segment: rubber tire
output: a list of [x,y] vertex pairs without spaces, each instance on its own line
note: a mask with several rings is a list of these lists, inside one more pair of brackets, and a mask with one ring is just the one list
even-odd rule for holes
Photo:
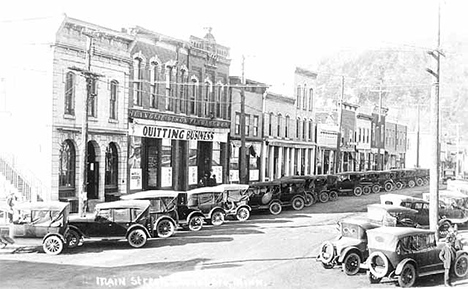
[[129,233],[127,237],[127,241],[130,246],[134,248],[139,248],[143,247],[146,243],[147,240],[147,236],[144,230],[142,229],[134,229]]
[[453,269],[455,276],[459,278],[463,278],[467,276],[468,272],[468,255],[466,254],[462,254],[464,255],[460,255],[455,261],[454,266],[453,264]]
[[175,224],[171,221],[168,219],[161,219],[155,226],[155,230],[158,238],[167,238],[171,236],[175,233]]
[[43,245],[43,249],[46,254],[52,255],[56,255],[60,254],[63,250],[65,245],[61,238],[55,235],[51,235],[44,240]]
[[424,182],[422,178],[417,178],[416,181],[416,185],[419,186],[423,186],[424,184]]
[[303,199],[299,197],[294,197],[291,203],[294,210],[299,211],[303,209],[305,205],[305,203]]
[[[378,251],[373,253],[368,257],[368,270],[373,274],[375,278],[382,278],[386,276],[389,270],[389,262],[386,256],[381,252]],[[371,265],[371,263],[374,258],[374,257],[378,257],[382,259],[385,267],[386,268],[385,272],[376,272],[374,268]]]
[[326,191],[321,191],[319,194],[319,200],[321,203],[325,203],[329,201],[329,193]]
[[377,185],[373,185],[372,188],[372,192],[375,193],[379,193],[381,189],[379,185],[375,184]]
[[315,199],[312,194],[307,193],[306,196],[306,198],[305,207],[309,207],[313,205],[315,203]]
[[354,188],[353,192],[354,196],[358,197],[362,196],[362,188],[358,186]]
[[250,212],[248,208],[246,207],[241,207],[237,210],[236,215],[236,217],[238,221],[243,222],[249,219],[250,215]]
[[416,272],[416,270],[413,264],[407,263],[403,266],[401,273],[398,277],[398,283],[400,287],[405,288],[411,287],[413,286],[415,282],[417,277]]
[[371,284],[376,284],[381,283],[379,282],[383,279],[382,278],[378,278],[373,275],[370,271],[367,271],[367,276],[370,283]]
[[367,186],[363,187],[363,194],[365,195],[369,195],[371,192],[371,188],[370,186]]
[[397,190],[400,190],[404,188],[404,183],[403,183],[399,181],[400,182],[397,182],[395,186]]
[[[322,243],[319,249],[320,259],[323,264],[330,264],[335,256],[335,251],[334,246],[330,241],[326,241]],[[332,252],[329,257],[325,258],[323,256],[324,248],[331,248]]]
[[451,222],[445,219],[438,221],[438,228],[439,236],[440,238],[444,238],[447,236],[448,232],[448,228],[452,227],[452,226]]
[[[65,240],[66,238],[67,248],[69,249],[73,249],[79,246],[81,238],[81,235],[77,232],[74,230],[69,230],[67,234]],[[73,240],[73,243],[71,243],[72,242]],[[71,244],[70,246],[70,242]]]
[[337,201],[338,197],[338,192],[333,190],[329,192],[329,200],[332,201]]
[[188,224],[188,229],[191,231],[199,231],[202,229],[203,225],[203,218],[199,216],[193,216],[189,219]]
[[321,262],[323,268],[326,269],[332,269],[334,266],[334,264],[328,264]]
[[384,189],[387,193],[388,192],[392,191],[394,186],[389,182],[388,182],[384,184]]
[[276,201],[272,202],[269,206],[269,210],[272,215],[279,215],[281,213],[282,209],[282,207],[280,203]]
[[408,187],[411,188],[415,187],[416,184],[414,180],[409,180],[408,183]]
[[210,220],[212,225],[215,226],[219,226],[223,224],[224,222],[224,214],[220,211],[218,210],[212,213]]
[[342,264],[342,268],[346,275],[350,276],[354,276],[355,275],[359,272],[361,263],[361,259],[359,255],[357,253],[351,252],[344,259]]

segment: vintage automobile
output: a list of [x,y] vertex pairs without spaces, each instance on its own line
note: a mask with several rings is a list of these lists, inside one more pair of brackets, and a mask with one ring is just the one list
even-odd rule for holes
[[412,188],[416,186],[417,178],[417,174],[415,169],[395,169],[391,171],[395,174],[394,180],[396,189],[401,189],[405,187],[407,187]]
[[[415,221],[418,226],[425,228],[429,226],[429,202],[422,199],[403,195],[393,194],[387,194],[379,196],[382,204],[388,204],[406,207],[416,210]],[[439,226],[440,236],[443,237],[446,233],[448,228],[455,224],[460,225],[464,224],[468,222],[468,216],[467,212],[463,209],[450,208],[446,208],[442,206],[439,206]]]
[[14,206],[15,216],[12,224],[5,218],[0,225],[1,236],[5,236],[10,243],[13,241],[16,245],[33,246],[41,245],[45,253],[55,255],[59,254],[65,249],[67,244],[66,239],[68,232],[68,222],[69,204],[64,202],[36,202],[32,203],[19,203]]
[[[442,248],[445,244],[436,242],[435,232],[429,230],[414,228],[403,228],[399,227],[385,228],[382,227],[367,231],[368,239],[369,256],[367,260],[368,276],[370,283],[379,283],[384,277],[398,281],[399,286],[404,288],[413,286],[417,278],[444,272],[443,262],[439,258],[439,254]],[[466,276],[468,272],[468,252],[458,249],[454,263],[452,264],[453,272],[456,276],[461,278]]]
[[[121,199],[126,200],[148,200],[151,202],[150,213],[153,219],[153,224],[158,224],[156,230],[158,237],[169,237],[173,233],[172,225],[187,228],[191,231],[198,231],[202,229],[205,217],[201,211],[196,209],[192,210],[187,210],[186,206],[178,206],[178,196],[185,193],[181,191],[161,190],[149,190],[121,196]],[[155,222],[155,220],[160,220],[162,221]]]
[[348,275],[354,275],[358,273],[363,263],[368,258],[367,239],[367,230],[383,226],[413,226],[412,217],[416,211],[411,209],[397,206],[376,204],[372,204],[367,206],[367,217],[355,217],[343,220],[339,225],[341,235],[336,239],[332,241],[327,241],[322,244],[320,248],[320,253],[317,260],[321,261],[323,268],[330,269],[337,265],[341,265],[344,272]]
[[249,199],[248,203],[251,208],[256,210],[267,209],[269,210],[271,214],[276,215],[280,214],[284,206],[291,206],[295,210],[301,210],[304,208],[306,199],[306,194],[303,188],[304,180],[296,179],[279,179],[274,181],[260,182],[249,185],[248,191]]
[[372,184],[371,187],[371,192],[374,193],[379,193],[381,189],[381,187],[385,187],[385,181],[389,182],[380,176],[386,172],[378,171],[366,171],[361,173],[361,178]]
[[240,221],[246,221],[250,216],[250,207],[247,203],[248,196],[246,192],[249,186],[242,184],[223,184],[212,187],[203,187],[191,190],[179,195],[179,206],[182,206],[183,210],[191,211],[196,210],[200,211],[204,216],[205,220],[215,226],[223,225],[226,216],[235,216]]
[[364,173],[359,172],[345,172],[337,174],[338,178],[337,188],[340,193],[348,194],[352,194],[359,197],[363,194],[366,195],[370,194],[372,191],[373,182],[366,178]]
[[[304,190],[306,194],[306,197],[305,206],[308,207],[312,205],[318,201],[319,199],[317,191],[317,181],[318,177],[316,176],[294,175],[293,176],[289,176],[280,178],[280,181],[285,181],[293,179],[300,180],[304,180],[303,187]],[[298,183],[299,186],[301,186],[301,183]],[[327,195],[327,201],[328,199],[328,193]]]
[[146,243],[148,238],[152,238],[157,236],[154,229],[158,227],[151,221],[153,221],[149,212],[150,205],[150,201],[146,200],[121,200],[117,201],[96,204],[94,214],[89,214],[85,217],[75,216],[70,216],[69,221],[69,234],[68,243],[71,248],[78,246],[84,241],[97,240],[126,240],[131,247],[138,248],[143,247]]
[[430,173],[429,169],[421,168],[415,168],[416,181],[416,185],[419,186],[428,185],[429,183],[430,175],[429,177]]
[[329,201],[336,201],[338,198],[338,191],[336,187],[338,182],[337,183],[338,178],[333,175],[315,175],[306,177],[310,179],[311,184],[313,180],[314,191],[314,195],[320,202],[325,203]]
[[[459,209],[468,210],[468,195],[466,195],[457,191],[445,190],[440,190],[439,193],[439,204],[442,208],[447,209]],[[430,198],[430,193],[423,193],[423,199],[428,202],[429,202]]]

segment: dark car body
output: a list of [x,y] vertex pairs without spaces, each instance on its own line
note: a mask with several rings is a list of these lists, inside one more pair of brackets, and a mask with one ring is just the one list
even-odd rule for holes
[[[417,278],[425,276],[444,272],[444,266],[439,257],[439,253],[445,244],[436,242],[435,232],[423,229],[394,227],[386,228],[381,227],[368,231],[368,244],[370,256],[367,260],[368,275],[371,283],[378,283],[382,278],[387,277],[391,279],[397,279],[400,287],[409,287],[413,286]],[[465,277],[468,271],[467,263],[468,257],[467,252],[460,250],[457,251],[455,261],[452,267],[455,268],[455,274],[459,277]]]
[[[305,180],[306,193],[312,196],[314,200],[313,203],[319,201],[326,204],[329,200],[336,201],[338,197],[338,190],[336,189],[337,179],[334,175],[309,175],[307,176],[292,176],[289,178],[301,179]],[[313,205],[308,200],[305,205],[307,206]]]
[[102,203],[96,205],[94,214],[89,214],[85,217],[75,216],[70,216],[69,220],[70,234],[73,235],[75,240],[119,240],[126,239],[129,245],[135,248],[139,248],[145,245],[148,238],[155,238],[154,227],[149,211],[150,205],[150,201],[146,200],[120,200],[118,201]]
[[365,173],[357,172],[345,172],[337,174],[338,178],[337,188],[340,193],[348,194],[352,194],[355,196],[361,196],[362,194],[369,195],[372,191],[372,186],[375,184],[371,180],[367,179]]
[[391,170],[395,175],[394,179],[395,185],[397,189],[401,189],[405,187],[414,188],[417,184],[418,174],[416,170],[417,169],[393,169],[395,170]]
[[35,202],[31,203],[19,203],[13,207],[16,216],[11,224],[8,219],[4,219],[0,225],[0,229],[2,236],[6,236],[16,244],[19,245],[31,246],[42,245],[44,251],[48,254],[56,255],[61,253],[66,246],[66,237],[68,233],[68,224],[69,204],[64,202]]

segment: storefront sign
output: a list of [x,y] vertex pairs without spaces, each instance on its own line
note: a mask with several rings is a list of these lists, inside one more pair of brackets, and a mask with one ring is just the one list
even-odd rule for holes
[[333,126],[321,125],[317,125],[317,145],[320,146],[325,147],[336,148],[338,139],[338,132],[337,132],[335,127]]
[[222,176],[223,178],[222,167],[223,166],[212,166],[212,174],[216,176],[216,179],[217,183],[222,183],[223,181]]
[[249,180],[252,181],[258,181],[259,179],[259,170],[250,170],[249,173]]
[[130,190],[135,190],[142,189],[142,170],[140,169],[132,169],[134,168],[130,169]]
[[230,170],[230,174],[229,179],[230,177],[230,182],[238,182],[239,180],[239,171],[237,170]]
[[159,112],[145,111],[135,110],[129,109],[129,117],[168,122],[184,124],[196,126],[210,127],[213,128],[230,128],[230,122],[228,121],[215,120],[198,118],[187,116],[182,116],[170,114],[166,114]]
[[165,139],[185,140],[194,141],[207,141],[211,142],[215,141],[222,142],[227,142],[227,132],[220,132],[213,129],[198,128],[198,129],[181,128],[177,128],[162,126],[151,125],[137,124],[132,124],[130,127],[130,135],[143,137]]
[[161,187],[171,187],[172,185],[172,167],[161,167]]
[[198,175],[198,167],[196,166],[189,166],[189,185],[194,185],[198,184],[198,179],[197,181]]

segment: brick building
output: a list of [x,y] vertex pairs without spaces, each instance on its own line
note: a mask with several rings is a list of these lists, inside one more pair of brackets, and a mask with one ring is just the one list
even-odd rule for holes
[[230,130],[230,102],[228,97],[229,51],[227,47],[217,44],[210,31],[202,38],[191,36],[189,41],[178,40],[137,26],[128,32],[136,39],[131,52],[132,64],[129,109],[130,124],[129,183],[131,191],[166,188],[184,190],[195,187],[206,174],[216,176],[217,183],[226,182],[228,177],[228,134]]
[[341,167],[339,170],[343,172],[350,171],[355,171],[357,167],[356,150],[356,141],[357,137],[356,128],[356,111],[359,106],[347,102],[343,102],[342,106],[341,129],[340,162]]
[[371,158],[372,170],[384,170],[385,140],[385,119],[388,109],[386,108],[382,108],[381,113],[375,112],[378,108],[372,112],[372,121],[371,126],[372,124],[371,141]]
[[405,168],[405,159],[407,136],[407,127],[404,125],[398,124],[394,122],[386,121],[385,126],[385,152],[384,167],[385,169],[396,168]]
[[[9,141],[1,149],[13,155],[16,162],[25,164],[31,174],[23,179],[24,183],[30,182],[33,177],[36,181],[35,190],[31,191],[24,199],[33,201],[37,199],[71,201],[72,210],[76,210],[79,188],[83,181],[82,166],[80,162],[83,145],[87,146],[88,153],[86,170],[88,177],[87,195],[90,206],[107,198],[126,192],[127,146],[127,105],[126,88],[131,61],[129,55],[132,38],[125,34],[93,24],[64,16],[44,18],[20,23],[4,23],[2,32],[20,35],[35,45],[12,45],[12,51],[2,56],[22,55],[14,58],[14,62],[10,67],[8,58],[2,59],[1,77],[6,83],[5,98],[8,103],[8,118],[2,121],[2,135],[8,136]],[[99,78],[90,82],[91,92],[88,110],[85,112],[86,86],[86,79],[79,71],[88,69],[99,74]],[[88,115],[89,134],[87,144],[83,144],[82,127],[85,113]],[[90,38],[84,34],[90,32],[93,37],[93,46],[88,54]],[[5,126],[6,122],[14,124],[14,129]]]
[[372,116],[363,112],[359,112],[356,116],[356,132],[357,136],[356,141],[356,156],[357,164],[356,170],[360,171],[371,170],[371,161],[370,157],[371,153],[371,136],[372,120]]
[[316,124],[316,139],[317,145],[315,163],[315,174],[334,174],[336,169],[335,165],[338,142],[339,131],[338,120],[338,114],[335,112],[318,112],[315,114]]

